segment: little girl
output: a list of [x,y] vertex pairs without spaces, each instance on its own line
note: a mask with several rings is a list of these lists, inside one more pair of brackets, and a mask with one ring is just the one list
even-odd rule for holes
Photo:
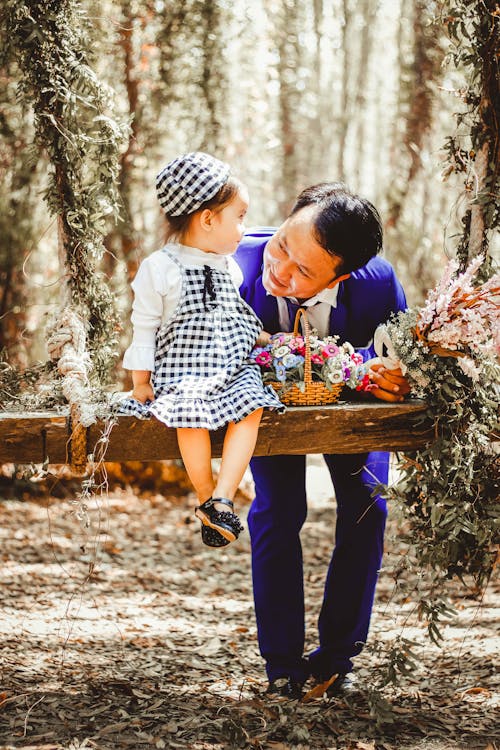
[[[204,543],[214,547],[226,545],[237,538],[243,526],[233,512],[233,499],[254,450],[263,407],[282,410],[283,406],[271,388],[263,386],[259,369],[247,359],[255,343],[265,344],[270,336],[262,331],[262,324],[237,291],[242,279],[237,263],[228,257],[236,250],[244,231],[244,220],[248,205],[248,194],[244,185],[231,176],[228,165],[202,152],[194,152],[176,158],[162,169],[156,180],[157,195],[168,221],[167,244],[143,261],[132,284],[135,295],[132,314],[133,340],[124,357],[123,367],[132,371],[133,397],[121,404],[119,412],[143,417],[152,415],[169,427],[175,427],[183,461],[200,503],[195,512],[202,524],[201,532]],[[217,483],[212,475],[210,431],[227,425]]]

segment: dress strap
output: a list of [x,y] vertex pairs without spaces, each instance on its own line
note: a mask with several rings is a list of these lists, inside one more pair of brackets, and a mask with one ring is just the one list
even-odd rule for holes
[[169,318],[169,322],[176,318],[182,306],[186,288],[185,279],[185,268],[177,256],[174,249],[176,244],[168,243],[161,248],[161,252],[165,253],[168,257],[177,267],[179,271],[181,285],[179,297],[175,310],[172,313]]
[[210,297],[210,301],[213,303],[216,299],[216,295],[214,286],[214,282],[212,273],[212,269],[209,265],[204,265],[203,268],[204,277],[203,298],[203,303],[207,311],[214,305],[208,304],[207,306],[207,296]]
[[168,243],[161,248],[161,252],[164,252],[178,267],[184,273],[184,268],[176,253],[172,248],[176,246],[171,244],[173,243]]

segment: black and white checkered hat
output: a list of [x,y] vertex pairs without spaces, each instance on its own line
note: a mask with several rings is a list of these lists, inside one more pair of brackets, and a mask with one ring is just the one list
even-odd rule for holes
[[180,156],[170,162],[161,170],[156,179],[156,188],[158,199],[167,216],[177,216],[193,213],[206,201],[212,198],[228,181],[230,169],[227,164],[203,152],[192,152]]

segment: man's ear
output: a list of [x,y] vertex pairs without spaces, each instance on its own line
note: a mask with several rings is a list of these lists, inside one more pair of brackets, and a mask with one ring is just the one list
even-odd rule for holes
[[328,284],[326,288],[333,288],[341,282],[348,279],[350,275],[352,274],[348,273],[339,276],[334,279]]
[[213,225],[214,212],[207,208],[199,213],[199,217],[200,227],[205,231],[210,231]]

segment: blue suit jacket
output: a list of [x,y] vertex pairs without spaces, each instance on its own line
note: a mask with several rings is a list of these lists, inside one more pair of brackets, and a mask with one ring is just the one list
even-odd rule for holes
[[[364,266],[350,275],[349,279],[340,283],[337,298],[337,306],[331,310],[329,334],[339,336],[340,342],[348,341],[363,354],[365,360],[376,355],[373,346],[373,334],[378,325],[388,320],[390,314],[406,308],[405,295],[392,267],[386,260],[380,257],[374,257]],[[274,234],[275,230],[267,227],[254,229],[244,235],[234,257],[243,272],[244,280],[240,290],[243,299],[251,306],[262,321],[264,330],[274,334],[280,330],[277,299],[266,292],[262,284],[263,252],[269,238]]]

